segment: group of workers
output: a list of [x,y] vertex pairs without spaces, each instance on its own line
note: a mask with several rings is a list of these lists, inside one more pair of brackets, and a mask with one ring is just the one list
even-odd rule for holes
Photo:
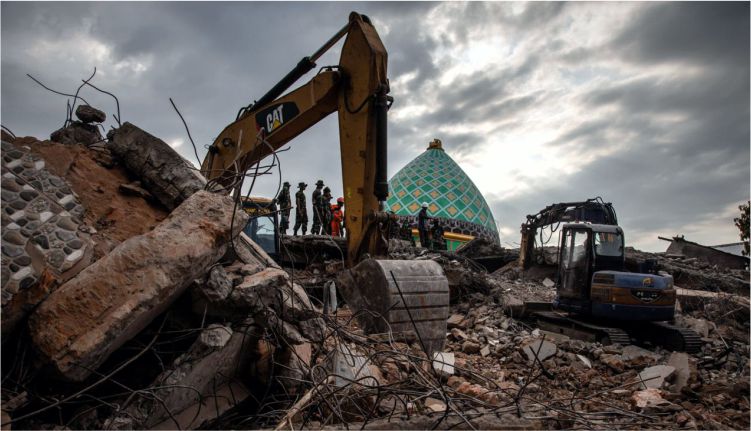
[[[344,200],[341,196],[336,200],[336,204],[331,204],[332,195],[329,187],[324,187],[324,182],[319,179],[316,183],[316,189],[312,192],[313,215],[313,223],[311,229],[311,234],[320,235],[343,236],[344,222]],[[307,184],[300,181],[295,197],[295,205],[296,219],[293,229],[293,233],[296,237],[299,229],[306,236],[308,219],[305,191]],[[292,207],[289,182],[284,182],[283,187],[278,199],[279,206],[281,213],[280,234],[286,235],[289,224],[289,217]]]
[[[334,205],[330,203],[333,198],[329,187],[325,187],[324,182],[319,179],[316,183],[316,189],[312,192],[313,214],[313,221],[310,234],[319,235],[344,236],[344,199],[340,196]],[[446,242],[444,238],[444,231],[437,218],[433,218],[428,215],[428,203],[422,203],[422,207],[417,216],[418,221],[417,226],[419,234],[420,244],[423,247],[436,250],[446,250]],[[293,229],[293,235],[297,236],[299,230],[306,236],[308,219],[305,191],[307,184],[300,181],[295,197],[295,213],[296,219]],[[281,222],[279,228],[280,234],[286,235],[289,228],[289,218],[292,207],[289,182],[284,182],[278,201],[281,214]],[[409,221],[405,219],[393,232],[398,232],[399,238],[410,241],[415,246],[414,239]],[[428,226],[431,219],[433,226]]]

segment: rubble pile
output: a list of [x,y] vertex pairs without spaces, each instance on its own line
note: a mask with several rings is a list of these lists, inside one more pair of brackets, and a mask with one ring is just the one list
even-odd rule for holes
[[702,349],[693,355],[645,345],[601,345],[546,331],[519,317],[525,302],[549,302],[555,297],[555,268],[539,264],[522,272],[515,261],[519,252],[476,241],[455,252],[426,250],[392,239],[389,259],[436,261],[448,280],[450,301],[445,337],[441,328],[438,341],[386,331],[367,335],[360,314],[343,301],[340,277],[347,264],[346,242],[323,236],[284,239],[278,263],[241,231],[249,218],[219,186],[206,181],[164,142],[127,122],[102,138],[95,123],[105,121],[103,112],[80,105],[76,121],[53,133],[52,141],[2,136],[2,429],[336,429],[356,427],[364,429],[644,429],[747,429],[749,425],[749,308],[747,271],[709,266],[697,260],[629,250],[629,266],[654,265],[675,275],[680,311],[674,322],[702,335]]

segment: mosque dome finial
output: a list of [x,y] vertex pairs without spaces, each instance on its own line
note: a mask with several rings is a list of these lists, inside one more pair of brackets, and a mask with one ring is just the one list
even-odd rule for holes
[[442,141],[439,139],[435,138],[434,140],[429,143],[428,149],[438,149],[443,150],[442,145]]

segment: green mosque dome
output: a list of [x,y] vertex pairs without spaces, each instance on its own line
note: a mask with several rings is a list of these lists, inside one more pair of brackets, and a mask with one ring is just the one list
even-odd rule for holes
[[429,146],[427,150],[409,163],[392,177],[389,183],[389,195],[386,206],[397,215],[408,218],[414,222],[423,202],[428,203],[428,213],[431,217],[438,218],[446,233],[446,237],[450,250],[475,237],[481,237],[495,243],[499,243],[499,236],[492,213],[481,193],[459,165],[443,150],[441,141],[436,139]]

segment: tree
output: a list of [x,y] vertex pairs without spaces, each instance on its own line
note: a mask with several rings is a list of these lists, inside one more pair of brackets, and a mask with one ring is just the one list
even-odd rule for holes
[[751,204],[750,200],[747,204],[743,204],[738,207],[741,212],[740,216],[734,219],[735,224],[738,228],[740,232],[740,237],[744,244],[744,248],[743,255],[749,255],[749,226],[750,220],[749,215]]

